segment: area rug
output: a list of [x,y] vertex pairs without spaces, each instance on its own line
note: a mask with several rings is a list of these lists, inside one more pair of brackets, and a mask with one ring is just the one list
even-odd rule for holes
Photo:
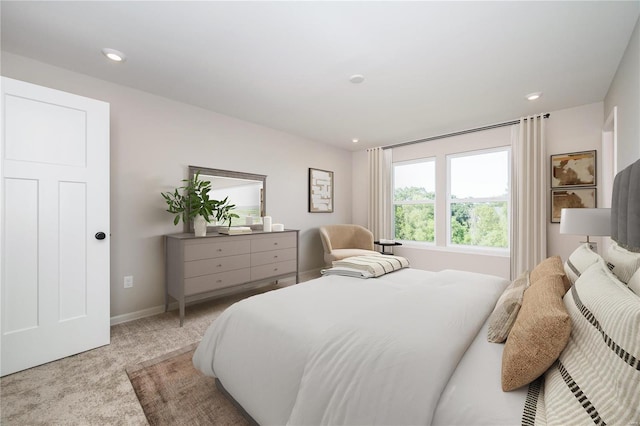
[[248,425],[248,422],[225,396],[217,389],[213,378],[205,376],[194,368],[192,362],[192,357],[197,344],[193,344],[153,359],[125,368],[148,421],[151,426],[163,425]]

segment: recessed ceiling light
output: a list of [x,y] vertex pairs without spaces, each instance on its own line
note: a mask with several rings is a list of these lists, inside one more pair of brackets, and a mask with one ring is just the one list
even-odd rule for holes
[[364,80],[364,76],[360,74],[354,74],[356,75],[352,75],[349,79],[351,83],[356,84],[362,83]]
[[102,53],[108,58],[113,61],[118,62],[122,62],[126,60],[126,58],[125,54],[117,50],[109,48],[102,48]]
[[355,138],[353,138],[352,141],[354,143],[358,143],[359,141],[359,139]]
[[530,101],[536,100],[540,98],[542,96],[542,92],[534,92],[527,95],[526,94],[526,99]]

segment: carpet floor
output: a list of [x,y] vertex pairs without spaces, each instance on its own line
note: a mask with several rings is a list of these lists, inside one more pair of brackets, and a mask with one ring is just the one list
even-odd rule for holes
[[[200,341],[210,323],[227,307],[237,301],[254,294],[278,288],[277,284],[253,291],[197,304],[187,308],[184,327],[180,328],[177,310],[117,325],[111,326],[111,344],[102,347],[0,378],[0,425],[148,425],[147,420],[125,370],[129,366],[149,360]],[[284,281],[279,286],[285,286],[289,283]]]

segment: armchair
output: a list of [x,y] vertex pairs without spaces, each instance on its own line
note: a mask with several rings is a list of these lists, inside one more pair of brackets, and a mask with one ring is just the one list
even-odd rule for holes
[[374,250],[374,238],[372,233],[367,229],[359,225],[349,224],[341,224],[337,225],[326,225],[319,228],[320,234],[324,249],[324,257],[325,263],[329,266],[336,260],[340,260],[348,257],[362,255],[378,255],[379,253]]

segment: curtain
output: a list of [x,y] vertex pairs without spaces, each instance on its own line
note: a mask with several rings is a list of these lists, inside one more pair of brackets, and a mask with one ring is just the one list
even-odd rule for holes
[[547,188],[548,172],[545,150],[545,127],[542,115],[520,118],[520,123],[512,127],[512,175],[511,254],[511,278],[515,279],[522,272],[533,269],[538,263],[546,258],[547,236],[548,192]]
[[368,217],[368,229],[373,233],[376,240],[381,239],[391,239],[391,205],[390,201],[391,193],[391,149],[384,150],[380,148],[367,149],[368,159],[369,178]]

